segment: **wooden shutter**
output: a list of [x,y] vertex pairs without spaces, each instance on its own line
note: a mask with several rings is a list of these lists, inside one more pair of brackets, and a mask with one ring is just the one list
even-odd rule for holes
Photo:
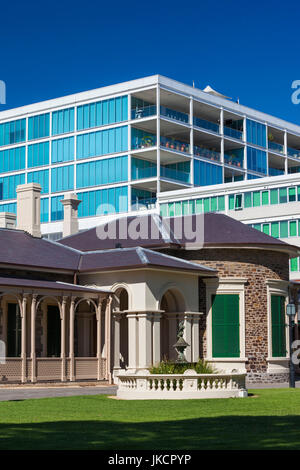
[[47,313],[47,357],[60,357],[61,339],[61,326],[60,315],[58,307],[54,306],[48,306]]
[[272,357],[286,357],[286,344],[285,309],[285,296],[271,295],[271,311],[272,333]]
[[213,357],[240,357],[239,342],[239,294],[217,294],[212,297],[212,351]]

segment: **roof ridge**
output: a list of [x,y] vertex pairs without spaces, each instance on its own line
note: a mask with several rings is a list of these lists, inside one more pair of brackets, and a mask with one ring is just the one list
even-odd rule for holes
[[142,251],[147,251],[155,254],[159,256],[167,258],[174,259],[193,266],[197,267],[201,267],[208,270],[215,272],[216,270],[212,268],[204,266],[203,264],[197,263],[170,255],[145,248],[141,248],[144,250]]

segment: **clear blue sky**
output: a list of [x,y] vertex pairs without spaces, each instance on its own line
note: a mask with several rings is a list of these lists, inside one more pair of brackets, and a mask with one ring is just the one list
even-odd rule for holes
[[241,103],[300,124],[300,106],[291,103],[291,82],[300,78],[300,42],[299,38],[300,2],[271,0],[236,1],[230,0],[203,2],[198,0],[120,1],[65,0],[48,2],[16,0],[1,2],[0,51],[0,79],[7,83],[7,106],[0,105],[1,110],[158,73],[189,84],[194,80],[197,87],[202,88],[209,84],[219,91],[235,99],[239,97]]

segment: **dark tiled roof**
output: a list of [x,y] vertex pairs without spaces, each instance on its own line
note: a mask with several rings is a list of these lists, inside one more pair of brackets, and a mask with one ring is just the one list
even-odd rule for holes
[[18,278],[0,277],[0,290],[1,286],[8,287],[20,287],[24,289],[24,292],[30,293],[31,290],[54,290],[59,291],[62,293],[66,293],[68,292],[73,293],[77,292],[81,294],[85,292],[89,294],[107,293],[111,291],[96,288],[94,287],[86,287],[62,282],[54,281],[44,281]]
[[147,249],[139,247],[134,248],[125,248],[85,253],[82,257],[80,265],[80,272],[90,271],[94,271],[98,269],[102,271],[109,270],[131,269],[136,268],[154,267],[163,269],[164,268],[179,270],[192,271],[210,276],[214,276],[216,272],[215,270],[204,266],[200,264],[187,261]]
[[[120,218],[115,222],[110,222],[102,224],[103,232],[116,226],[116,237],[113,239],[99,239],[98,234],[99,228],[97,227],[60,240],[59,243],[82,251],[97,250],[106,250],[116,248],[119,244],[124,248],[128,248],[138,246],[149,248],[165,248],[168,246],[183,247],[194,243],[190,232],[185,228],[189,226],[195,229],[197,223],[202,224],[199,237],[200,241],[195,243],[200,245],[203,241],[203,247],[216,246],[230,246],[234,245],[243,247],[258,245],[268,247],[272,246],[286,250],[295,250],[295,247],[252,228],[243,223],[223,214],[213,213],[205,213],[207,214],[180,217],[166,218],[162,219],[159,215],[148,215],[139,217],[141,224],[148,228],[144,235],[135,240],[129,238],[120,240],[119,235],[120,232],[119,225],[124,224],[124,220],[127,220],[127,228],[137,217]],[[174,224],[179,222],[185,224],[181,236],[175,229]],[[154,237],[151,236],[150,227],[160,228],[154,232]],[[165,225],[169,225],[170,228],[169,233]]]
[[77,269],[81,254],[71,249],[67,249],[60,244],[43,239],[34,237],[26,232],[20,230],[0,229],[0,264],[8,264],[19,265],[37,268],[61,269],[73,271]]

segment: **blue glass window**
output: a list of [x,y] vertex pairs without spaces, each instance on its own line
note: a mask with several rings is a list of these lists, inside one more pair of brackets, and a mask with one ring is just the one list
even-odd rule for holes
[[0,172],[6,172],[18,170],[26,168],[25,167],[25,146],[21,147],[17,147],[6,150],[0,151]]
[[49,222],[49,198],[42,198],[41,201],[41,221],[42,223],[46,223]]
[[122,152],[128,150],[128,130],[127,126],[112,129],[84,134],[77,136],[77,159],[81,159],[113,153]]
[[54,135],[72,132],[74,131],[74,108],[69,108],[67,109],[55,111],[52,114],[52,135]]
[[221,184],[223,179],[222,172],[222,168],[221,166],[205,162],[198,160],[194,160],[194,184],[198,186],[204,186],[208,185]]
[[49,113],[45,113],[47,114],[43,114],[36,116],[30,117],[28,120],[28,140],[38,139],[39,138],[48,137],[49,135],[50,126]]
[[128,96],[121,96],[123,97],[114,98],[94,103],[78,106],[77,111],[77,129],[81,130],[124,121],[128,119]]
[[252,170],[261,173],[267,174],[267,159],[266,152],[252,147],[247,147],[247,166],[249,170]]
[[128,181],[128,156],[123,157],[118,157],[109,159],[105,159],[97,161],[83,163],[77,165],[77,188],[81,188],[98,185],[116,183],[114,182]]
[[52,142],[52,150],[51,157],[52,163],[54,163],[70,161],[74,160],[74,137],[67,137],[69,138],[65,138],[54,140]]
[[23,142],[26,140],[26,119],[21,119],[19,120],[13,121],[1,124],[0,125],[0,146],[8,145]]
[[0,212],[7,212],[15,214],[17,213],[17,204],[15,203],[8,203],[6,204],[1,204],[0,207]]
[[0,177],[0,200],[12,199],[16,199],[16,187],[21,184],[25,184],[25,173],[14,175],[13,175],[5,177]]
[[47,194],[49,191],[49,170],[47,169],[48,170],[43,170],[31,172],[28,173],[27,178],[27,182],[30,183],[34,182],[40,184],[42,188],[41,194]]
[[60,201],[65,198],[63,197],[65,196],[61,195],[59,196],[51,197],[51,221],[63,220],[63,206]]
[[53,168],[51,171],[51,191],[54,192],[74,189],[74,165],[70,165],[68,166],[64,166]]
[[49,165],[49,143],[49,141],[40,143],[36,144],[30,145],[28,147],[28,168],[33,167],[45,165]]
[[266,126],[263,124],[247,119],[246,123],[247,129],[247,142],[252,143],[256,145],[258,145],[262,147],[266,147]]
[[127,186],[121,186],[121,187],[105,189],[95,191],[83,192],[78,194],[78,198],[82,201],[78,209],[78,217],[84,217],[98,215],[102,215],[112,213],[127,212],[128,208],[128,190]]

